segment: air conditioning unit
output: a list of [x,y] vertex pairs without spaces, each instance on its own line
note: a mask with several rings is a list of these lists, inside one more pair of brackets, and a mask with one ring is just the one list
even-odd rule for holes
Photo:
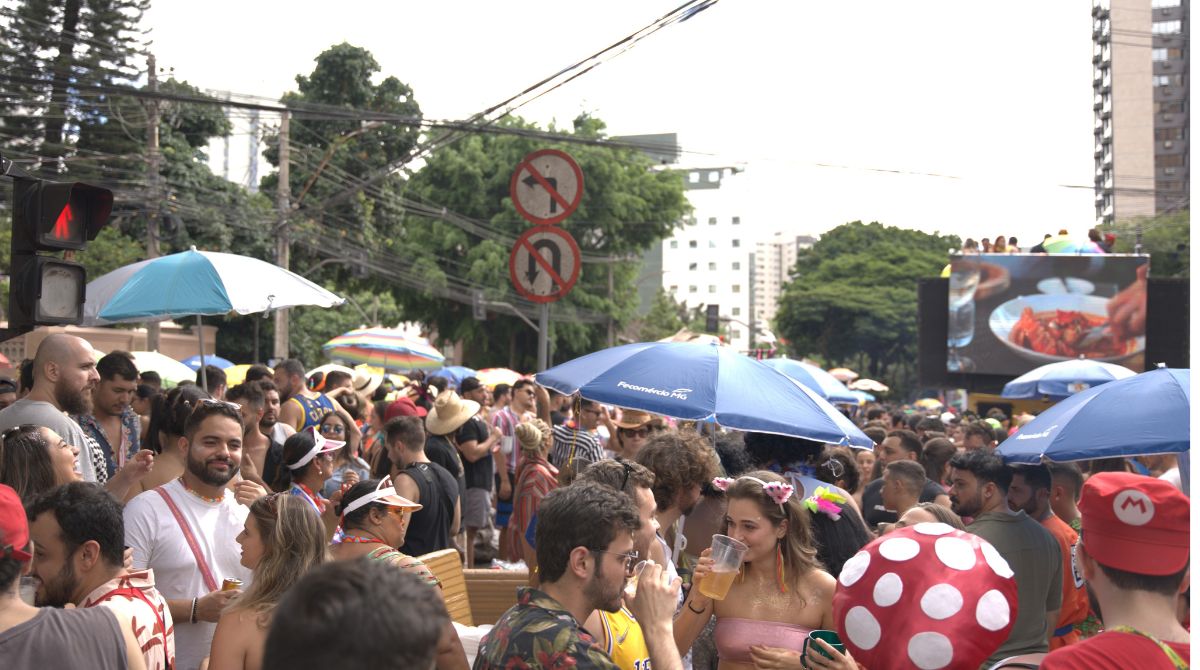
[[1171,140],[1167,140],[1163,141],[1163,147],[1167,149],[1169,149],[1173,147],[1173,141]]

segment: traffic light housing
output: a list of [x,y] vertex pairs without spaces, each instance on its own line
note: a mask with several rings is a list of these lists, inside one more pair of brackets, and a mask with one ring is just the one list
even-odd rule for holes
[[719,305],[709,304],[706,309],[706,322],[705,331],[711,333],[720,333]]
[[[109,190],[77,182],[55,182],[19,177],[14,180],[8,331],[9,336],[26,332],[39,325],[57,325],[78,324],[82,320],[86,286],[86,274],[83,266],[70,259],[74,252],[85,248],[107,223],[113,204],[113,195]],[[39,252],[67,251],[66,258],[38,254]]]

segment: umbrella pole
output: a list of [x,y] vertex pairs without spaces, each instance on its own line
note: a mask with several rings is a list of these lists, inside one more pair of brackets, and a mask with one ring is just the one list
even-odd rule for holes
[[207,379],[204,352],[202,324],[202,316],[196,315],[197,327],[197,331],[199,347],[200,363],[201,379],[202,389],[208,393]]

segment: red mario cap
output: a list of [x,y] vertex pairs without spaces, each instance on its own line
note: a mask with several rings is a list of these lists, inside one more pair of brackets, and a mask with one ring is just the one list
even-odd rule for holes
[[6,485],[0,484],[0,557],[10,557],[19,562],[28,562],[32,557],[25,550],[29,543],[29,534],[27,518],[24,508],[15,490]]
[[1132,473],[1104,472],[1089,478],[1084,485],[1079,506],[1082,518],[1082,537],[1087,553],[1104,566],[1137,574],[1163,576],[1177,573],[1188,564],[1190,535],[1189,521],[1190,505],[1188,498],[1168,482]]

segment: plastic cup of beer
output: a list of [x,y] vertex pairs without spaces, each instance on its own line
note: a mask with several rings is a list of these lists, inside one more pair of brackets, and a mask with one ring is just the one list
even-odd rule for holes
[[624,593],[627,598],[632,599],[636,596],[638,582],[641,574],[646,567],[651,561],[649,559],[638,562],[634,567],[632,575],[626,580],[626,584],[624,589]]
[[700,593],[715,600],[724,600],[736,576],[741,568],[745,554],[748,549],[746,545],[725,535],[715,534],[712,539],[711,550],[711,558],[715,561],[711,572],[703,577],[698,586]]

